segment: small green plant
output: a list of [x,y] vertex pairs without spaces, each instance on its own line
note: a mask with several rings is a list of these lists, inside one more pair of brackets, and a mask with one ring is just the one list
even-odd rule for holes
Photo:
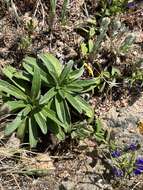
[[29,57],[25,58],[24,61],[23,66],[26,70],[28,72],[33,75],[34,71],[33,70],[35,65],[40,71],[42,83],[50,89],[43,97],[40,102],[40,104],[46,104],[49,100],[51,104],[51,108],[53,108],[57,114],[57,116],[61,122],[66,123],[64,124],[67,125],[68,132],[70,130],[71,122],[71,111],[69,105],[70,105],[77,111],[81,114],[83,113],[90,118],[92,118],[94,113],[91,107],[80,95],[81,94],[88,91],[92,90],[96,85],[96,80],[94,79],[88,79],[84,80],[80,79],[84,71],[84,68],[82,67],[78,70],[72,70],[73,64],[72,60],[65,65],[63,67],[60,63],[53,55],[45,53],[46,54],[41,54],[38,56],[39,60],[34,59],[36,58]]
[[75,139],[79,139],[84,140],[82,139],[89,138],[94,139],[98,142],[100,143],[102,142],[106,143],[106,134],[105,136],[106,131],[103,128],[102,122],[101,122],[100,118],[98,118],[94,119],[89,125],[85,120],[85,122],[81,122],[73,124],[71,135],[72,138]]
[[132,70],[132,76],[128,78],[129,84],[132,86],[138,82],[139,82],[142,88],[143,84],[143,59],[141,59],[138,61],[137,62]]
[[36,18],[27,17],[26,24],[25,22],[25,27],[29,35],[30,35],[34,32],[37,27],[38,23],[36,19]]
[[[123,23],[122,25],[121,22],[117,20],[112,20],[109,18],[105,17],[104,19],[103,17],[101,24],[99,28],[92,22],[92,26],[91,24],[83,27],[81,27],[81,29],[86,35],[85,41],[82,42],[80,46],[81,52],[81,61],[83,65],[84,65],[88,72],[90,76],[95,76],[98,82],[98,87],[100,91],[101,93],[107,83],[112,89],[112,87],[117,85],[117,80],[120,76],[121,78],[121,73],[119,69],[117,68],[116,63],[120,61],[120,57],[125,56],[128,54],[135,40],[135,35],[131,34],[133,33],[128,33],[128,30]],[[100,61],[98,57],[100,57],[103,52],[107,54],[108,54],[109,61],[107,65],[106,65]]]
[[[121,55],[122,54],[126,54],[129,50],[133,44],[135,40],[135,35],[132,34],[134,33],[130,33],[128,32],[128,28],[126,28],[124,24],[121,24],[121,22],[117,20],[111,20],[110,18],[106,17],[104,18],[103,18],[100,26],[99,29],[98,29],[95,24],[88,28],[85,28],[81,27],[80,29],[86,33],[86,36],[88,36],[88,39],[81,43],[81,51],[82,57],[88,59],[87,61],[90,60],[94,61],[99,53],[100,53],[102,47],[102,50],[106,49],[106,52],[108,49],[108,52],[112,53],[117,56],[116,57]],[[97,36],[97,30],[99,34]],[[105,45],[102,45],[103,41]]]
[[56,10],[57,0],[50,0],[50,10],[53,17],[56,13]]
[[27,49],[31,46],[32,42],[32,38],[29,36],[24,36],[26,37],[22,37],[20,41],[19,46],[20,50],[24,51],[29,50]]
[[25,20],[25,26],[26,34],[25,32],[24,36],[22,36],[19,44],[19,48],[23,51],[29,50],[27,49],[31,46],[32,42],[32,36],[38,24],[36,19],[34,18],[29,17],[27,16]]
[[[57,0],[50,0],[50,12],[49,16],[50,30],[52,30],[56,14]],[[59,16],[60,18],[58,19],[60,19],[62,23],[64,23],[66,18],[67,10],[69,2],[69,0],[63,0],[63,2],[61,10],[61,15]]]
[[63,2],[61,16],[61,22],[63,23],[65,21],[67,9],[69,2],[69,0],[64,0]]
[[49,123],[51,122],[57,124],[59,128],[66,126],[61,122],[60,122],[56,116],[56,113],[48,107],[48,100],[45,104],[44,101],[41,105],[41,101],[43,101],[43,97],[46,97],[41,94],[41,80],[40,73],[37,67],[34,67],[33,74],[33,78],[31,78],[24,72],[17,72],[13,67],[9,66],[3,69],[3,74],[10,80],[0,80],[0,92],[4,92],[7,100],[5,103],[8,107],[10,110],[12,114],[17,115],[15,119],[11,122],[7,124],[5,131],[5,135],[9,135],[16,130],[17,131],[17,135],[20,139],[24,140],[23,139],[26,134],[29,134],[29,142],[31,147],[35,147],[37,145],[39,134],[39,128],[43,134],[47,134],[48,128],[49,125],[53,125]]
[[128,8],[126,7],[128,0],[101,0],[99,3],[99,7],[98,7],[100,11],[99,10],[98,16],[102,16],[100,17],[115,15],[123,12]]

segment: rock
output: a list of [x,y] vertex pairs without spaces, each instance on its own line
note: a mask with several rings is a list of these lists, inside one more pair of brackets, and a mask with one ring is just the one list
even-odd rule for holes
[[136,143],[142,144],[143,139],[143,135],[141,134],[140,133],[137,126],[138,126],[138,122],[143,122],[143,109],[142,111],[143,105],[143,96],[136,101],[136,102],[130,106],[124,107],[119,108],[113,107],[106,113],[102,116],[103,126],[109,131],[110,135],[110,137],[116,141],[119,145],[127,144]]
[[114,128],[118,127],[125,128],[132,127],[136,128],[138,122],[143,120],[143,96],[139,98],[133,105],[122,108],[119,108],[113,107],[102,117],[104,122],[106,126]]
[[20,139],[16,137],[16,135],[14,132],[10,137],[6,144],[6,147],[10,149],[11,147],[11,149],[15,149],[16,150],[17,149],[18,150],[20,146]]
[[59,190],[73,190],[75,187],[75,183],[71,181],[63,181],[61,185],[59,186]]

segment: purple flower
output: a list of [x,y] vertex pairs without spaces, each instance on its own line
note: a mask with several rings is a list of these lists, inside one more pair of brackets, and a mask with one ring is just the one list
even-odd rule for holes
[[137,158],[136,163],[136,165],[140,164],[143,165],[143,158]]
[[136,3],[134,2],[130,2],[127,4],[127,8],[131,9],[135,7],[136,5]]
[[143,170],[143,166],[141,165],[136,165],[137,169],[141,170],[142,172]]
[[137,158],[135,163],[135,167],[136,167],[133,172],[134,172],[135,175],[140,175],[143,171],[143,158]]
[[132,172],[136,175],[140,175],[142,172],[140,171],[142,170],[136,169]]
[[117,150],[116,150],[112,152],[111,155],[113,158],[117,158],[121,156],[121,152]]
[[128,150],[135,151],[137,149],[137,145],[133,143],[128,147]]
[[112,171],[116,177],[122,177],[123,175],[123,171],[122,170],[115,167],[113,167]]

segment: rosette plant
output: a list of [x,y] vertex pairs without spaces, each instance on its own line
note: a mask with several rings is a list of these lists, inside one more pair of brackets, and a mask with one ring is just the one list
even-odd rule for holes
[[40,103],[41,106],[50,102],[50,108],[51,108],[56,112],[57,116],[57,117],[61,122],[65,124],[67,131],[71,131],[71,107],[75,110],[80,114],[85,114],[88,118],[92,118],[94,114],[92,109],[91,107],[80,95],[85,92],[92,90],[96,85],[96,79],[81,79],[81,77],[84,71],[83,67],[79,68],[81,69],[73,70],[73,62],[71,61],[64,65],[61,64],[58,59],[57,59],[52,55],[47,53],[43,53],[38,56],[38,59],[31,57],[27,57],[24,59],[23,66],[26,70],[26,71],[32,75],[34,75],[34,67],[38,68],[40,72],[42,83],[49,91],[41,98]]
[[64,124],[60,121],[58,119],[55,112],[48,107],[48,101],[45,102],[43,97],[47,96],[47,92],[46,95],[42,96],[41,91],[41,77],[39,69],[37,67],[33,67],[33,77],[22,71],[23,72],[17,72],[17,70],[10,66],[7,67],[3,69],[3,73],[6,77],[6,80],[0,80],[0,90],[3,94],[3,99],[10,110],[11,112],[11,116],[16,115],[15,119],[12,117],[13,121],[6,124],[5,133],[6,135],[10,135],[12,132],[17,131],[17,135],[22,141],[25,135],[25,134],[29,134],[29,142],[31,147],[35,147],[37,144],[39,135],[39,131],[40,129],[43,134],[47,134],[48,129],[48,125],[50,125],[49,121],[60,127],[64,127]]

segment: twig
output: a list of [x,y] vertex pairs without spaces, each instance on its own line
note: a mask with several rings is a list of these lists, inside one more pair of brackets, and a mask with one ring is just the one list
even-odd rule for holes
[[37,2],[36,8],[34,12],[33,17],[35,17],[40,3],[42,1],[38,0],[37,0],[36,4]]
[[43,5],[41,1],[42,0],[40,0],[40,4],[42,9],[42,18],[43,16],[42,23],[42,27],[44,27],[45,19],[45,13]]
[[14,175],[14,174],[11,173],[11,175],[13,178],[19,190],[21,190],[21,189]]
[[137,182],[131,190],[134,190],[140,183],[139,181],[138,184]]
[[17,23],[18,25],[20,22],[19,16],[17,10],[17,9],[14,2],[12,1],[14,0],[11,0],[11,7],[13,11],[14,15],[12,16],[16,18],[16,20],[15,20]]

